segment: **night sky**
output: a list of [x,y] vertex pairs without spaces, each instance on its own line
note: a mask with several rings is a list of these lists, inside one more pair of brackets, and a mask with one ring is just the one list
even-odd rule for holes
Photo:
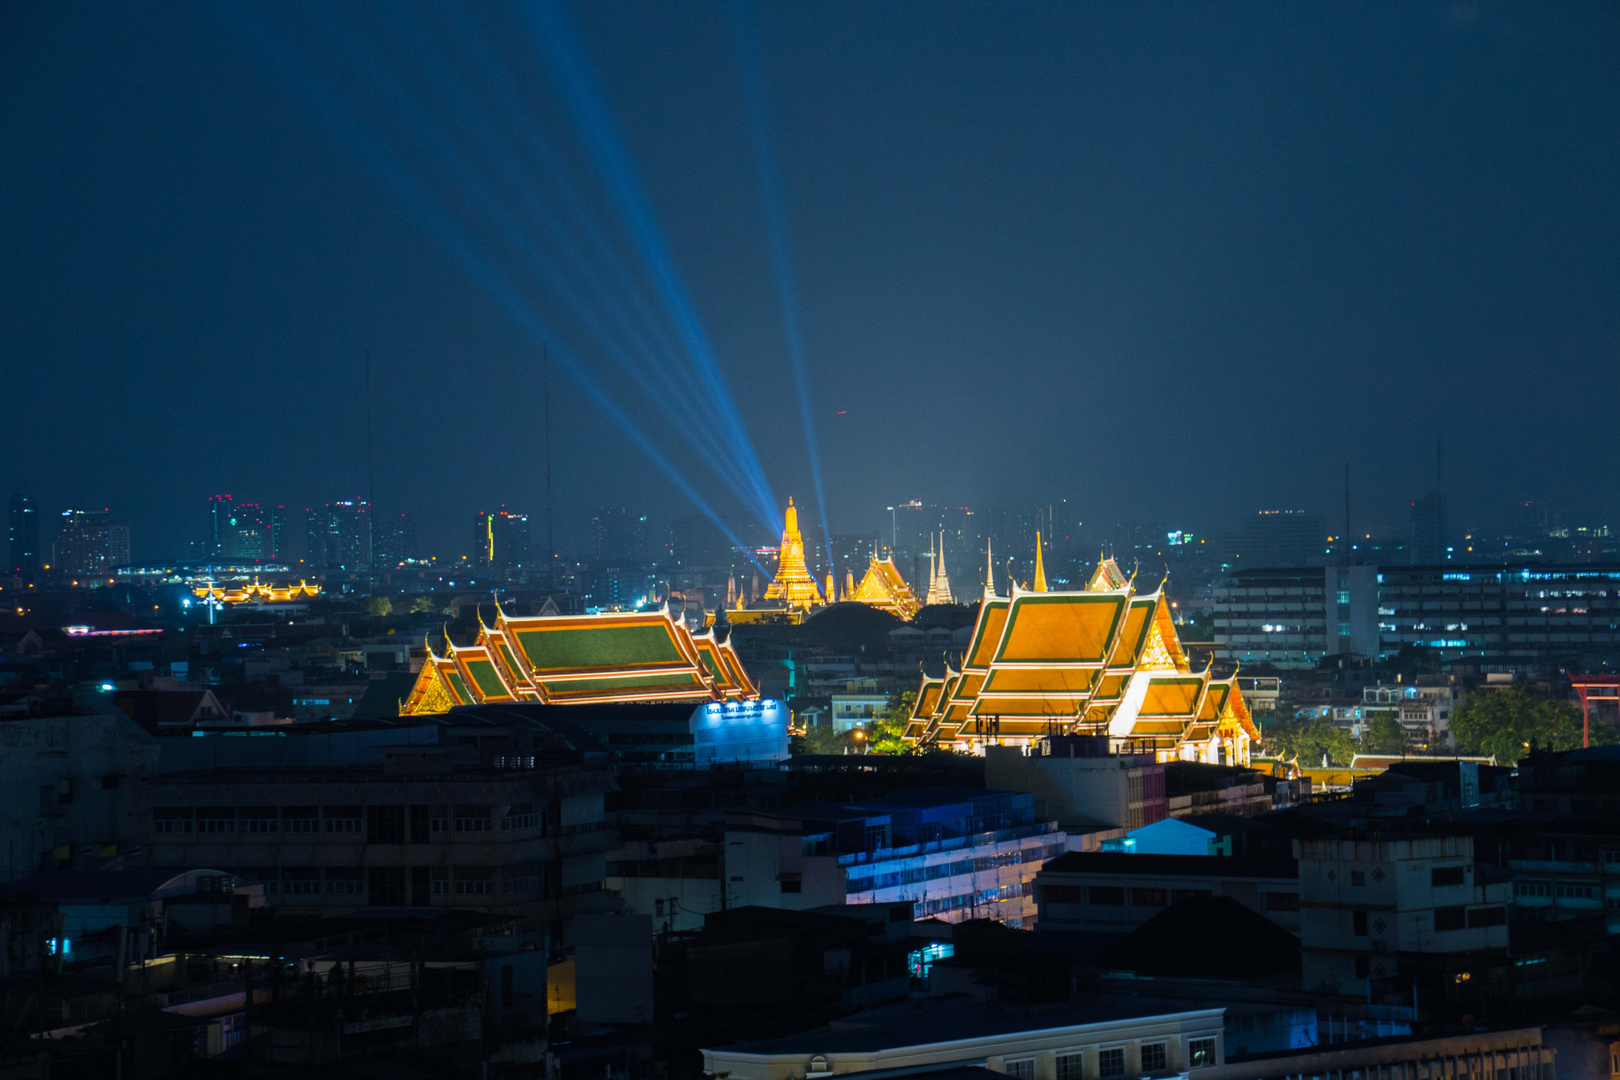
[[[1435,439],[1443,436],[1454,525],[1506,523],[1516,502],[1543,498],[1580,524],[1620,519],[1620,9],[1613,4],[918,4],[593,4],[547,13],[484,4],[463,19],[436,5],[391,16],[367,6],[6,3],[0,14],[0,493],[23,489],[47,510],[105,505],[134,526],[137,557],[177,554],[201,529],[208,494],[298,507],[366,493],[365,352],[372,354],[375,494],[380,511],[413,511],[429,551],[457,554],[473,512],[501,503],[539,515],[544,499],[540,341],[551,341],[558,539],[579,546],[592,506],[622,504],[664,519],[694,511],[669,477],[602,409],[603,394],[724,520],[748,528],[761,488],[738,497],[721,476],[745,474],[750,444],[771,498],[816,510],[769,225],[774,190],[833,529],[874,529],[897,498],[1000,507],[1066,497],[1078,517],[1220,529],[1263,507],[1301,507],[1337,515],[1344,462],[1351,463],[1359,525],[1398,530],[1408,502],[1433,486]],[[641,376],[616,364],[595,327],[656,342]],[[707,342],[733,401],[717,408],[690,342]],[[646,252],[668,251],[662,277]]]

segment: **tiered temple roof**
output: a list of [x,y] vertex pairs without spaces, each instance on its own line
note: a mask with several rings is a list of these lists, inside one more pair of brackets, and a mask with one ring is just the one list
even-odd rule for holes
[[[1233,677],[1217,680],[1210,669],[1193,672],[1178,637],[1163,587],[1141,594],[1112,560],[1103,559],[1084,590],[1062,592],[1023,590],[1014,582],[1009,597],[997,596],[989,584],[960,670],[947,669],[943,679],[922,679],[905,736],[913,742],[971,747],[981,743],[1021,744],[1055,733],[1094,733],[1169,758],[1243,765],[1258,734]],[[1036,585],[1045,586],[1043,568],[1038,566]]]
[[930,581],[925,600],[926,605],[953,604],[954,600],[944,562],[943,543],[943,531],[939,534],[937,550],[931,535]]
[[881,559],[873,556],[861,581],[847,598],[887,611],[909,622],[923,606],[890,557]]
[[716,639],[713,630],[694,635],[666,611],[510,618],[497,606],[494,626],[481,625],[476,642],[458,647],[447,638],[443,656],[429,650],[417,682],[402,706],[402,715],[441,713],[455,706],[493,702],[524,701],[554,704],[591,704],[613,702],[694,702],[759,699],[759,694],[729,642]]

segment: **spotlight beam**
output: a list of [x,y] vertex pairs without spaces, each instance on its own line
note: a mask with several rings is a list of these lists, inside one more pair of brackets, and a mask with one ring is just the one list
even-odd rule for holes
[[[489,291],[522,331],[527,333],[537,347],[555,337],[514,286],[443,209],[413,181],[399,161],[354,113],[328,92],[271,27],[253,20],[246,7],[225,8],[249,41],[298,88],[318,113],[376,174],[386,190],[422,222],[470,276]],[[667,457],[569,349],[560,343],[551,350],[564,372],[681,493],[762,571],[766,572],[743,543]]]
[[759,38],[761,31],[744,0],[733,0],[730,6],[731,22],[739,60],[743,94],[749,118],[759,184],[788,349],[817,506],[820,516],[829,569],[834,567],[830,528],[823,486],[815,421],[807,365],[805,360],[778,168],[770,135],[769,105]]
[[747,465],[765,521],[774,518],[776,505],[726,381],[719,368],[648,203],[639,186],[627,152],[583,58],[583,46],[559,3],[543,2],[521,7],[537,38],[607,186],[625,216],[631,232],[706,390],[720,407],[724,421],[719,433],[731,443],[738,459]]
[[[438,148],[438,156],[495,220],[503,236],[521,251],[547,284],[574,309],[575,316],[599,339],[604,351],[640,386],[650,377],[661,384],[664,391],[674,397],[681,393],[661,367],[638,364],[611,328],[611,321],[599,316],[596,306],[578,292],[553,264],[520,238],[527,235],[521,224],[511,216],[494,192],[467,165],[463,158],[446,150],[452,143],[412,96],[349,28],[355,44],[349,51],[402,114],[410,118],[414,129],[426,133],[428,145]],[[736,462],[721,457],[716,446],[661,394],[649,393],[652,402],[737,495],[747,501],[750,487],[748,479]],[[321,8],[322,12],[330,16],[331,9]]]

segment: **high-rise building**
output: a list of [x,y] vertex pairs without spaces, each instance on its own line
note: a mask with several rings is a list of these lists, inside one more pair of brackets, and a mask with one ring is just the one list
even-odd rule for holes
[[1412,535],[1411,558],[1413,565],[1435,565],[1449,560],[1446,503],[1443,493],[1437,487],[1411,505]]
[[228,560],[255,561],[270,558],[272,550],[271,531],[268,514],[258,503],[244,503],[231,504],[221,526],[218,556]]
[[413,514],[403,513],[391,518],[380,519],[376,532],[377,563],[379,567],[393,567],[418,557]]
[[287,530],[288,520],[286,506],[277,506],[268,509],[269,550],[267,557],[272,560],[281,560],[287,557]]
[[311,564],[330,570],[366,570],[372,567],[374,545],[370,504],[362,500],[333,502],[324,507],[305,510],[308,533],[308,559]]
[[31,498],[20,493],[10,495],[8,510],[9,568],[12,573],[30,575],[38,572],[41,567],[41,557],[38,510]]
[[209,521],[208,526],[208,534],[204,546],[210,559],[217,559],[225,556],[227,536],[233,511],[233,500],[230,494],[217,494],[208,498]]
[[[63,512],[61,527],[54,545],[55,551],[51,566],[64,573],[94,577],[102,576],[114,565],[113,559],[110,512],[70,509]],[[126,529],[123,540],[126,556],[128,543]]]
[[640,565],[650,560],[650,524],[647,516],[634,514],[622,507],[603,507],[591,517],[592,557],[599,562]]
[[108,525],[108,548],[110,567],[129,566],[132,562],[130,527],[126,524],[113,523]]
[[1323,520],[1319,515],[1299,510],[1264,510],[1241,525],[1234,554],[1236,564],[1242,567],[1291,567],[1324,566],[1328,561],[1328,542]]
[[515,569],[530,563],[530,530],[528,516],[510,511],[503,505],[499,510],[480,513],[477,518],[475,540],[476,561],[481,565],[497,569]]

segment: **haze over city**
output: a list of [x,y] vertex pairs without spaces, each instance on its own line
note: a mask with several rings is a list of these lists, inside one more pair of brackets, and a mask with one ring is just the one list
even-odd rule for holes
[[[1619,326],[1616,316],[1620,118],[1613,7],[1578,4],[1543,10],[1460,2],[1359,9],[916,5],[673,9],[641,4],[587,5],[562,13],[560,30],[514,10],[9,6],[0,16],[4,241],[0,246],[0,348],[10,402],[0,486],[32,492],[46,510],[109,506],[131,526],[140,558],[185,556],[212,494],[300,508],[373,493],[381,510],[415,514],[424,549],[457,556],[475,512],[500,503],[544,517],[541,344],[574,358],[721,519],[752,536],[763,529],[761,498],[739,496],[697,443],[722,445],[721,463],[753,456],[777,512],[790,496],[821,524],[786,320],[796,325],[832,532],[875,530],[897,500],[1001,508],[1067,500],[1076,518],[1232,530],[1258,509],[1303,508],[1338,522],[1348,462],[1356,533],[1404,534],[1411,503],[1434,486],[1436,440],[1444,440],[1452,524],[1503,529],[1524,500],[1544,501],[1585,526],[1614,519]],[[555,524],[560,547],[584,551],[595,507],[621,504],[668,522],[694,505],[555,356],[551,378]],[[669,297],[681,295],[735,411],[661,410],[674,384],[712,397],[687,336],[632,377],[579,314],[590,281],[538,212],[550,205],[573,233],[597,227],[636,285],[604,287],[603,319],[632,321],[637,296],[673,328]],[[575,83],[554,64],[557,32],[577,40]]]

